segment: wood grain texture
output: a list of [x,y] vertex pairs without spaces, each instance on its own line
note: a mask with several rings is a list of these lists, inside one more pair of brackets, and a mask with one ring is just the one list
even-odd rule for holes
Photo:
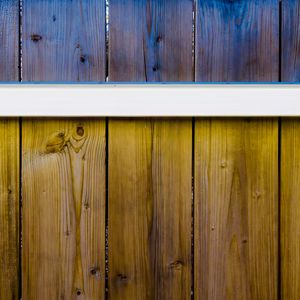
[[282,81],[289,82],[300,82],[300,55],[299,51],[300,43],[300,5],[299,1],[295,0],[283,0],[282,3],[282,52],[281,50],[282,58],[281,63],[282,77]]
[[299,176],[300,172],[300,154],[299,150],[300,142],[300,123],[298,119],[283,119],[282,125],[281,156],[281,228],[281,274],[281,289],[282,299],[298,299],[300,296],[300,254],[299,250],[300,244],[300,237],[299,233],[300,223],[300,201],[299,203],[300,195],[299,186],[300,180]]
[[214,120],[205,119],[196,121],[195,136],[195,299],[277,299],[278,267],[278,131],[277,120]]
[[49,0],[45,1],[37,0],[23,0],[23,29],[22,33],[23,45],[23,81],[105,81],[105,0],[70,1],[66,0]]
[[[192,130],[192,120],[143,120],[131,119],[125,120],[109,119],[109,204],[108,208],[109,274],[109,299],[189,299],[191,290],[191,218]],[[111,0],[110,5],[109,62],[109,81],[193,81],[192,30],[193,17],[192,12],[192,1],[157,1]]]
[[2,137],[3,141],[0,146],[0,266],[1,270],[0,275],[0,299],[5,299],[9,300],[14,299],[19,299],[19,228],[19,124],[18,119],[0,119],[0,134]]
[[[197,119],[195,126],[195,256],[194,262],[195,278],[195,299],[277,299],[278,259],[278,135],[277,119],[254,119],[249,122],[245,119],[210,119],[205,120]],[[277,81],[279,77],[278,69],[279,63],[279,3],[274,0],[253,1],[197,0],[196,19],[196,49],[195,53],[197,81]]]
[[115,120],[110,122],[109,133],[109,295],[111,299],[190,299],[191,283],[191,197],[192,139],[191,121],[187,120],[178,121],[164,120],[149,121],[141,120],[129,121]]
[[23,284],[23,299],[104,299],[105,267],[105,143],[105,123],[101,120],[39,120],[35,119],[23,121],[23,141],[22,145],[23,169],[22,193],[23,197],[23,254],[22,258]]
[[193,81],[192,39],[193,35],[192,27],[193,23],[192,6],[192,1],[170,0],[153,0],[149,1],[143,0],[139,1],[131,0],[111,0],[109,6],[110,17],[109,24],[110,28],[109,35],[109,81]]
[[196,65],[196,81],[278,81],[279,76],[278,72],[279,66],[279,4],[277,0],[254,0],[250,1],[244,0],[235,1],[225,0],[197,0],[196,19]]
[[[10,300],[19,298],[19,217],[19,123],[18,119],[1,119],[0,121],[0,134],[2,137],[2,142],[0,146],[0,271],[0,299],[5,299]],[[19,60],[19,1],[11,0],[2,0],[0,4],[0,81],[19,81],[19,76],[18,62]]]
[[0,61],[0,81],[19,81],[19,71],[18,67],[19,55],[19,1],[15,0],[2,0],[0,3]]

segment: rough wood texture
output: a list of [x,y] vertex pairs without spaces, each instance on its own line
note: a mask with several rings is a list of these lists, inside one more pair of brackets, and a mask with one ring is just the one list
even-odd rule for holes
[[18,71],[19,49],[18,45],[19,43],[19,1],[15,0],[1,0],[0,3],[0,61],[0,81],[18,81],[19,79]]
[[195,299],[277,299],[277,290],[278,220],[278,128],[276,120],[229,120],[198,120],[196,124],[195,133]]
[[173,122],[169,120],[163,121],[147,122],[143,120],[137,121],[114,121],[109,126],[109,294],[112,299],[190,299],[191,279],[191,177],[192,155],[192,137],[191,122],[183,120]]
[[23,125],[23,183],[23,254],[22,258],[23,284],[23,299],[104,299],[105,264],[105,122],[96,120],[90,121],[82,119],[78,120],[24,120]]
[[[14,300],[19,298],[19,124],[18,119],[0,119],[0,133],[2,140],[0,147],[0,271],[0,299]],[[19,49],[18,45],[19,29],[19,1],[11,0],[0,1],[0,81],[19,81],[18,61]]]
[[[277,120],[236,120],[224,119],[198,120],[195,126],[195,256],[194,262],[195,278],[195,299],[277,299],[278,256],[278,169],[278,131]],[[279,6],[277,0],[249,1],[197,0],[196,19],[196,81],[277,81],[279,77],[278,69],[279,61]]]
[[131,0],[112,0],[110,2],[109,63],[109,81],[193,81],[192,39],[193,37],[192,27],[193,23],[192,8],[192,1],[173,0],[157,0],[149,1],[143,0],[139,1]]
[[277,81],[279,77],[278,71],[279,61],[279,5],[277,0],[254,0],[250,1],[246,0],[235,1],[223,0],[196,0],[197,5],[196,18],[196,81]]
[[300,54],[299,50],[300,44],[300,2],[296,0],[283,0],[282,3],[282,62],[282,81],[289,82],[300,82]]
[[300,236],[299,232],[300,224],[300,192],[299,188],[300,180],[299,173],[300,175],[300,122],[296,119],[284,119],[282,123],[281,157],[281,228],[281,266],[282,274],[281,289],[282,299],[299,299],[300,295],[300,251]]
[[[189,299],[191,287],[191,209],[192,139],[191,135],[192,127],[191,120],[122,120],[110,119],[109,124],[109,224],[109,298],[114,299]],[[110,6],[109,81],[193,81],[192,36],[192,1],[157,1],[112,0]]]
[[[24,246],[22,251],[23,291],[23,299],[103,299],[105,291],[105,139],[105,120],[72,120],[25,120],[23,128],[23,202],[23,234]],[[105,81],[105,0],[73,1],[62,0],[46,1],[23,0],[23,81]]]
[[23,45],[23,75],[24,81],[103,81],[105,76],[105,0],[70,1],[66,0],[48,0],[44,1],[28,0],[23,0],[23,29],[22,33]]
[[0,270],[0,299],[5,299],[9,300],[14,299],[19,299],[19,277],[18,279],[19,271],[19,123],[17,119],[0,119],[0,134],[2,138],[2,142],[0,148]]

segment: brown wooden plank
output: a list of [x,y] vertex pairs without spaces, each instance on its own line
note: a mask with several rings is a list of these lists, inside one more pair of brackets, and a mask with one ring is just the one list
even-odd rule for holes
[[[104,119],[94,120],[36,120],[24,121],[23,136],[23,174],[24,204],[23,235],[24,245],[22,253],[23,263],[23,299],[103,299],[105,292],[105,137],[105,123]],[[23,0],[23,81],[105,81],[105,1],[92,0],[86,1],[45,1]],[[77,142],[72,146],[67,140],[69,134],[80,140],[83,133],[84,149],[76,153]],[[47,153],[46,142],[53,143],[54,153]],[[82,123],[84,133],[75,129]],[[60,137],[59,132],[66,132]],[[58,149],[62,143],[62,149]]]
[[299,233],[300,223],[299,215],[300,211],[299,196],[300,196],[299,189],[299,178],[300,154],[299,150],[300,142],[300,123],[298,119],[284,119],[282,123],[281,158],[281,227],[280,225],[281,233],[281,289],[282,299],[298,299],[300,296],[300,285],[299,281],[300,271],[300,256],[299,258],[300,237]]
[[104,299],[105,259],[104,251],[105,247],[105,167],[105,123],[101,120],[67,120],[23,120],[23,179],[22,183],[23,211],[23,299]]
[[[197,119],[195,127],[195,257],[194,263],[195,275],[195,299],[277,299],[278,259],[278,167],[278,129],[277,120],[245,120],[219,119],[203,120]],[[196,19],[196,81],[277,81],[279,77],[278,69],[279,63],[279,6],[276,0],[250,1],[197,0]]]
[[[2,142],[0,148],[0,192],[0,255],[0,299],[19,299],[19,123],[18,119],[0,119],[0,134],[2,137]],[[19,1],[11,0],[0,1],[0,81],[19,81],[19,70],[18,68],[19,54],[18,38],[19,34]]]
[[[108,216],[109,228],[108,232],[109,250],[109,299],[189,299],[191,288],[191,213],[192,135],[192,124],[191,119],[182,120],[170,119],[161,120],[109,119],[109,197]],[[192,28],[192,1],[152,1],[114,0],[110,2],[109,63],[109,81],[193,81]]]
[[19,220],[19,135],[19,124],[18,119],[0,119],[0,134],[3,140],[0,147],[0,218],[0,266],[1,270],[0,275],[0,299],[19,299]]
[[23,72],[23,77],[24,81],[104,81],[105,75],[105,0],[74,1],[60,0],[48,0],[44,1],[28,0],[23,0],[23,16],[22,20],[23,26],[22,34]]
[[[299,163],[300,157],[299,153],[300,119],[290,119],[282,118],[281,143],[281,182],[280,213],[281,219],[280,231],[281,257],[281,299],[298,299],[300,296],[300,270],[299,266],[300,262],[299,252],[300,242],[300,237],[298,233],[300,228],[299,215],[300,210],[299,193]],[[291,0],[284,0],[282,4],[282,81],[289,82],[298,82],[300,77],[300,59],[299,50],[300,37],[299,33],[300,25],[300,8],[299,1]]]
[[131,121],[114,120],[109,127],[109,272],[109,294],[112,299],[186,299],[190,298],[191,278],[191,174],[192,154],[191,143],[192,139],[191,124],[189,120],[185,120],[173,122],[169,120],[149,122],[143,120]]
[[277,120],[222,120],[207,120],[197,120],[195,131],[195,265],[195,299],[276,299],[277,295],[278,215],[278,195],[277,190],[278,182],[278,167],[277,163],[278,153],[278,129]]

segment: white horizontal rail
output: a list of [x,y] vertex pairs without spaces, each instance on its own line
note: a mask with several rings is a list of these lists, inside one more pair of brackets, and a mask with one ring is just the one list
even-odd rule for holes
[[72,84],[1,84],[0,89],[0,116],[112,116],[202,116],[300,116],[300,85],[275,85],[261,84],[257,85],[223,84],[218,85],[212,84],[177,84],[141,84],[137,85],[127,84],[107,84],[78,85]]

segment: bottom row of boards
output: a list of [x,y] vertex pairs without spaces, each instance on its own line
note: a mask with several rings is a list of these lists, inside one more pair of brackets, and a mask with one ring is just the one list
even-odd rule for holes
[[153,119],[25,119],[1,119],[0,133],[3,138],[0,148],[0,299],[105,299],[188,299],[192,296],[196,299],[300,299],[300,119],[257,118]]

